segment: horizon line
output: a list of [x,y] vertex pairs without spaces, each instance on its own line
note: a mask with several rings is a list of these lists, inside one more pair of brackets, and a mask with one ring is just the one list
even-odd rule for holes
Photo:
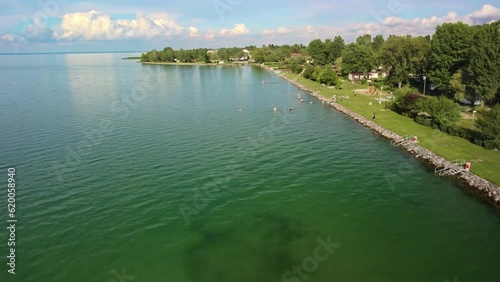
[[100,53],[137,53],[150,52],[148,51],[143,51],[133,50],[131,51],[74,51],[44,52],[22,52],[4,53],[0,53],[0,55],[35,55],[40,54],[38,55],[47,54],[79,54]]

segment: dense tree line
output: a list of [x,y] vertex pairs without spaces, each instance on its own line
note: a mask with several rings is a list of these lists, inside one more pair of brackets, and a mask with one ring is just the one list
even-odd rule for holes
[[175,50],[169,46],[160,51],[154,50],[141,54],[141,62],[204,62],[208,63],[212,61],[219,61],[217,60],[228,61],[245,56],[244,49],[251,50],[255,48],[254,46],[243,48],[236,47],[230,48],[220,48],[215,51],[217,52],[208,52],[213,50],[205,48],[191,49],[186,50],[184,49]]
[[363,73],[380,70],[387,74],[386,82],[399,88],[417,82],[423,87],[423,77],[426,76],[426,85],[428,90],[433,89],[435,94],[458,100],[468,97],[473,101],[479,99],[492,104],[500,101],[500,20],[492,23],[476,26],[470,26],[461,22],[455,23],[447,23],[437,26],[435,34],[431,36],[390,36],[385,40],[382,35],[377,35],[373,38],[369,33],[358,37],[355,42],[345,45],[340,37],[323,41],[319,39],[312,40],[307,49],[313,60],[313,64],[322,65],[335,63],[343,76],[355,72]]

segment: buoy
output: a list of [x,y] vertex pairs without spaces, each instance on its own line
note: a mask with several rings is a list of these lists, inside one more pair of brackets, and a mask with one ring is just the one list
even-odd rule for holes
[[467,162],[465,166],[465,170],[468,171],[470,170],[471,163],[469,162]]

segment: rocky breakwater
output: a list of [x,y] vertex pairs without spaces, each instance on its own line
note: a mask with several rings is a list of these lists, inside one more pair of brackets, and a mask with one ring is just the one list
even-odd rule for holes
[[[467,187],[478,193],[500,208],[500,188],[488,181],[437,155],[431,151],[419,145],[415,142],[397,134],[383,127],[359,114],[352,111],[343,106],[324,97],[320,94],[302,85],[296,81],[288,78],[281,74],[277,74],[278,76],[325,103],[327,103],[337,110],[357,121],[364,126],[369,128],[380,135],[390,140],[394,144],[407,151],[417,158],[430,165],[435,168],[447,168],[451,170],[456,169],[460,172],[447,176],[458,180]],[[266,70],[275,72],[272,68],[263,66]],[[410,142],[403,142],[407,140]]]

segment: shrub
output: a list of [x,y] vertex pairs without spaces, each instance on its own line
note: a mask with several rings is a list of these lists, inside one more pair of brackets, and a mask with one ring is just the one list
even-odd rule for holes
[[333,69],[331,65],[328,65],[323,68],[322,69],[319,75],[318,80],[320,83],[328,85],[337,85],[338,83],[338,79],[336,74]]
[[476,126],[480,129],[483,134],[483,138],[485,142],[489,148],[500,148],[500,104],[496,104],[496,105],[492,107],[490,111],[480,111],[476,122]]
[[312,72],[311,77],[310,79],[314,81],[317,81],[319,78],[320,74],[322,70],[323,69],[319,66],[316,66],[314,69],[313,74]]
[[415,118],[415,120],[416,122],[425,126],[431,127],[432,125],[432,119],[428,117],[421,115],[417,115]]
[[441,96],[439,98],[428,96],[422,102],[420,110],[424,111],[431,115],[434,123],[440,126],[444,126],[448,125],[453,124],[460,119],[460,106],[449,99],[445,97]]
[[305,69],[303,74],[304,78],[309,79],[311,79],[312,75],[315,70],[315,67],[311,65],[307,65]]
[[426,97],[414,92],[409,88],[405,88],[395,92],[396,98],[393,104],[393,109],[398,113],[412,117],[415,117],[420,111],[424,111],[423,101],[427,98]]

